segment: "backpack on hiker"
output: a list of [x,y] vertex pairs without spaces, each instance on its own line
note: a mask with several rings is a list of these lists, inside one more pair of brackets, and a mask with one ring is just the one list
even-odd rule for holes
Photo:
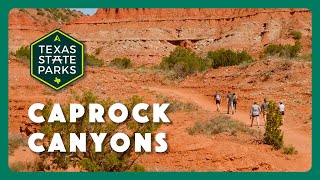
[[268,103],[267,102],[263,102],[265,103],[262,103],[261,108],[262,111],[267,111],[268,107]]
[[233,95],[233,103],[237,103],[237,96],[235,95]]

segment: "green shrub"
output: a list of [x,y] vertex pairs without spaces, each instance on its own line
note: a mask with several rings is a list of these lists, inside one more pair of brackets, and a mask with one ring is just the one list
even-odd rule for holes
[[220,67],[229,66],[238,65],[245,62],[249,63],[253,61],[252,57],[245,51],[240,52],[236,52],[228,49],[218,49],[220,50],[213,51],[209,51],[207,55],[207,58],[211,60],[211,66],[212,68],[216,68]]
[[36,15],[44,16],[46,14],[44,12],[40,11],[36,13],[38,14]]
[[296,149],[291,145],[283,147],[283,153],[290,155],[297,154],[298,153]]
[[13,153],[18,147],[27,145],[27,141],[26,138],[24,138],[21,134],[15,133],[10,133],[9,135],[8,144],[8,148],[9,154],[13,154]]
[[109,64],[110,67],[115,67],[119,69],[128,69],[132,67],[132,63],[131,59],[127,58],[114,58],[116,59],[112,59]]
[[28,164],[20,162],[15,162],[11,164],[10,163],[9,167],[12,172],[25,172],[29,171],[28,168],[29,170]]
[[239,131],[246,132],[250,133],[251,134],[255,133],[255,131],[249,128],[245,127],[245,124],[232,120],[230,117],[222,115],[214,118],[208,121],[196,121],[194,125],[192,126],[193,127],[187,128],[187,132],[191,135],[199,134],[212,135],[221,133],[226,132],[230,132],[233,134]]
[[178,46],[172,51],[168,57],[164,57],[160,64],[160,68],[165,70],[169,70],[175,73],[170,75],[174,78],[183,78],[189,75],[197,72],[201,72],[208,69],[213,68],[217,68],[223,66],[227,66],[238,65],[245,62],[249,63],[253,61],[252,57],[245,51],[239,52],[235,52],[231,50],[220,49],[216,51],[209,51],[206,58],[202,58],[198,56],[190,49],[185,48]]
[[10,170],[13,172],[32,172],[34,171],[31,163],[15,162],[10,165],[9,166]]
[[290,35],[294,38],[292,39],[299,40],[302,38],[302,33],[299,31],[292,31],[291,30]]
[[35,172],[44,171],[45,169],[44,163],[41,161],[38,160],[34,162],[20,162],[22,161],[15,162],[9,165],[10,170],[13,172]]
[[101,53],[102,47],[99,47],[95,49],[95,54],[98,55]]
[[264,51],[263,51],[265,55],[269,55],[273,56],[279,54],[281,54],[283,50],[283,45],[279,44],[269,44],[271,45],[267,45],[264,49]]
[[85,54],[86,62],[88,66],[98,67],[102,67],[104,64],[104,60],[100,58],[98,58],[94,55],[89,54]]
[[209,62],[204,59],[199,57],[190,49],[185,48],[178,46],[171,52],[169,56],[163,58],[161,63],[160,64],[160,68],[166,70],[170,70],[174,72],[177,79],[178,78],[182,78],[186,77],[186,76],[196,72],[200,72],[207,69],[208,67],[208,63]]
[[12,54],[20,61],[26,64],[29,64],[30,62],[30,47],[28,46],[22,46],[17,50],[15,50],[17,51]]
[[130,172],[145,172],[145,168],[141,165],[137,164],[135,164],[127,171]]
[[77,17],[78,16],[71,11],[72,10],[61,8],[43,8],[45,9],[41,9],[47,12],[47,17],[51,19],[53,19],[57,21],[62,21],[60,22],[64,23],[68,21],[73,17]]
[[28,13],[28,11],[24,8],[19,8],[19,11],[24,13]]
[[282,119],[280,111],[275,102],[271,101],[270,101],[268,106],[267,115],[267,120],[266,127],[265,131],[264,138],[265,143],[271,145],[276,149],[281,149],[283,146],[284,141],[283,138],[283,134],[280,128],[280,127],[282,124]]
[[[81,94],[73,93],[73,101],[79,102],[81,104],[85,107],[85,113],[82,118],[77,119],[77,123],[69,123],[69,106],[62,106],[63,112],[65,113],[67,121],[66,123],[51,123],[45,122],[41,124],[40,131],[44,133],[50,140],[53,136],[54,132],[59,132],[67,150],[67,153],[51,153],[45,152],[40,155],[42,160],[53,160],[49,162],[55,169],[66,169],[70,166],[74,165],[86,171],[109,171],[113,172],[128,171],[142,171],[144,170],[142,166],[137,165],[136,161],[138,157],[142,155],[143,153],[133,153],[135,144],[134,133],[154,133],[161,124],[162,123],[153,123],[152,121],[142,124],[135,121],[131,115],[133,107],[137,104],[143,102],[143,98],[139,96],[135,95],[125,100],[124,103],[128,109],[129,113],[128,119],[120,124],[106,121],[105,123],[89,123],[89,112],[88,108],[90,103],[97,103],[102,105],[106,110],[110,108],[110,106],[116,102],[109,98],[102,100],[91,91],[86,91]],[[74,133],[78,134],[84,132],[107,133],[103,147],[101,152],[95,152],[95,148],[92,147],[92,139],[88,138],[89,143],[86,144],[86,152],[75,152],[77,153],[70,152],[69,145],[69,137],[70,133]],[[109,145],[111,136],[118,132],[135,132],[133,133],[127,133],[131,141],[130,146],[127,151],[120,153],[113,151]],[[50,115],[53,104],[52,100],[48,100],[42,114],[46,120]],[[150,120],[152,117],[152,112],[149,108],[147,111],[140,112],[141,116],[146,115]],[[50,144],[46,144],[45,146],[46,150]],[[106,112],[104,116],[108,116]]]
[[291,46],[293,45],[285,45],[285,51],[284,56],[287,57],[294,58],[292,57],[297,57],[301,50],[302,49],[300,41],[295,41],[295,45]]
[[260,56],[261,59],[265,58],[267,56],[273,56],[286,57],[290,58],[297,57],[301,50],[301,45],[300,41],[296,40],[295,43],[295,45],[291,45],[287,44],[286,45],[278,44],[271,44],[265,47],[264,50]]

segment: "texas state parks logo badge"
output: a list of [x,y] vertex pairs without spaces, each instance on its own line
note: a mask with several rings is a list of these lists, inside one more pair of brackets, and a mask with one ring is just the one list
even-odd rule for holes
[[55,30],[50,33],[39,39],[31,44],[31,67],[30,65],[31,76],[35,78],[56,90],[58,90],[66,86],[84,75],[84,45],[76,39],[65,33],[60,30]]

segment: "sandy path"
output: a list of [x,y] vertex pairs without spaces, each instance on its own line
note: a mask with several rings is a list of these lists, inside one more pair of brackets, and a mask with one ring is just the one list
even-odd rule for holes
[[[212,97],[207,96],[200,94],[195,90],[173,88],[167,87],[144,87],[151,90],[167,95],[169,95],[181,98],[181,100],[195,103],[196,104],[206,110],[213,113],[217,113],[215,104]],[[311,143],[312,141],[311,136],[303,132],[298,131],[294,130],[297,128],[291,126],[287,123],[287,124],[283,125],[282,129],[284,133],[284,139],[286,145],[293,145],[298,151],[301,156],[302,154],[306,162],[311,162]],[[242,122],[249,126],[251,122],[249,118],[249,112],[239,111],[239,110],[233,115],[228,115],[232,117],[232,118]],[[226,104],[222,102],[221,107],[221,114],[226,114],[226,108],[227,110]],[[262,117],[260,117],[260,122],[262,126],[262,130],[264,130],[264,123]],[[253,128],[258,129],[256,125]],[[223,99],[224,102],[227,101]],[[254,126],[256,123],[254,121]],[[285,122],[289,121],[287,120]]]

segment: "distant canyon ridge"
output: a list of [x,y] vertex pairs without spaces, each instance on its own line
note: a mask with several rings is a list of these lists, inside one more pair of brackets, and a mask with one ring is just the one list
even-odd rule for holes
[[62,23],[57,20],[53,20],[47,23],[49,16],[43,17],[34,13],[34,9],[26,9],[26,11],[22,11],[18,9],[11,10],[9,14],[9,50],[14,51],[23,45],[28,45],[52,30],[58,28],[69,34],[84,43],[88,54],[95,54],[107,62],[117,57],[127,57],[132,59],[135,65],[154,65],[159,64],[162,58],[167,55],[177,46],[182,46],[190,48],[201,55],[205,55],[208,51],[223,48],[248,51],[253,57],[257,58],[265,46],[272,43],[289,44],[294,44],[294,40],[290,34],[291,31],[298,31],[302,33],[302,37],[301,41],[303,54],[311,54],[312,27],[311,22],[311,12],[307,9],[204,9],[200,8],[182,9],[171,9],[119,8],[117,9],[98,9],[96,13],[91,16],[79,15],[72,15],[69,21]]

